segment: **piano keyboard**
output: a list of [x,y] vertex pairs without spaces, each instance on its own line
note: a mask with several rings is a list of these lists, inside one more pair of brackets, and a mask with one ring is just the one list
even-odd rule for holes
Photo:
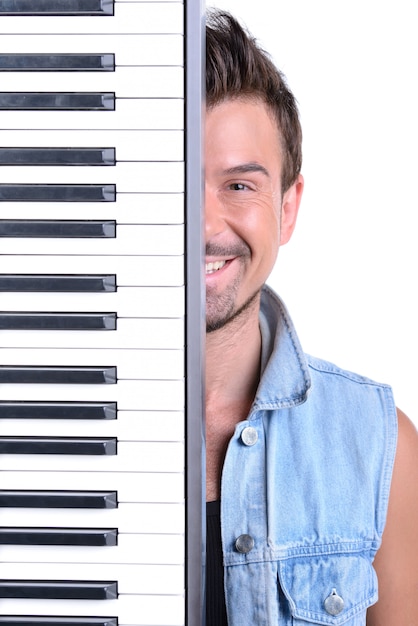
[[201,466],[202,392],[201,388],[202,318],[200,205],[201,13],[199,2],[120,0],[0,0],[0,626],[198,626],[201,622],[202,483]]

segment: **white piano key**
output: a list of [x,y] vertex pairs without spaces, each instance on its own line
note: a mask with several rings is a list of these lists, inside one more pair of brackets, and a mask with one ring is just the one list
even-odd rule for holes
[[[48,546],[0,545],[0,563],[50,563],[76,563],[82,565],[81,572],[87,563],[96,564],[101,564],[100,579],[115,579],[115,566],[122,570],[121,563],[132,564],[138,564],[135,568],[131,568],[129,574],[136,576],[132,581],[125,573],[125,578],[118,579],[119,593],[181,593],[181,578],[176,582],[169,583],[169,578],[162,578],[160,588],[156,578],[151,577],[147,583],[144,578],[148,566],[152,570],[148,573],[161,571],[162,577],[164,573],[163,564],[168,569],[174,569],[174,573],[181,573],[182,567],[173,565],[183,563],[184,539],[183,535],[141,535],[118,533],[118,546]],[[170,568],[166,564],[166,555],[170,555]],[[160,566],[154,565],[161,562]]]
[[[26,349],[8,349],[0,347],[0,360],[2,365],[7,364],[12,366],[28,364],[43,366],[57,367],[66,365],[70,367],[85,366],[93,364],[98,367],[103,366],[115,366],[118,371],[118,385],[122,381],[132,379],[132,374],[136,369],[136,361],[149,358],[149,368],[152,369],[152,362],[158,363],[158,355],[160,351],[125,350],[121,349],[105,350],[98,349],[92,350],[76,349],[60,350],[40,348]],[[142,378],[142,372],[138,369],[138,379]],[[163,352],[160,357],[164,359],[167,355]]]
[[91,130],[100,129],[107,130],[124,129],[128,130],[163,129],[168,129],[182,130],[184,126],[184,103],[183,99],[144,98],[140,99],[118,99],[115,111],[23,111],[1,110],[2,125],[4,128],[25,129],[81,129]]
[[184,345],[184,319],[160,319],[156,318],[144,319],[119,318],[117,322],[117,330],[102,331],[54,330],[49,331],[31,330],[0,330],[0,340],[2,347],[25,348],[66,348],[141,349],[159,349],[180,350]]
[[[154,379],[154,383],[165,379],[170,380],[181,379],[184,371],[184,350],[174,350],[162,349],[148,350],[100,349],[76,349],[58,350],[54,347],[49,349],[43,346],[39,348],[10,348],[0,347],[0,364],[13,366],[26,365],[69,367],[86,366],[115,366],[117,370],[118,381],[116,385],[101,385],[95,388],[95,395],[100,397],[106,387],[111,387],[108,393],[116,392],[116,388],[128,380]],[[73,384],[67,387],[64,400],[72,395]],[[20,393],[24,393],[27,386],[19,386],[15,385],[15,394],[18,388]],[[1,383],[0,390],[5,386]],[[30,385],[36,388],[38,385]]]
[[116,600],[103,601],[45,600],[0,599],[0,610],[3,615],[37,615],[72,616],[77,615],[118,616],[118,626],[162,626],[183,626],[185,618],[185,601],[183,596],[161,595],[141,595],[122,595]]
[[[66,490],[117,491],[119,503],[130,502],[180,502],[184,497],[184,477],[183,472],[172,473],[128,472],[116,475],[106,472],[90,472],[81,474],[77,472],[55,472],[50,469],[46,471],[33,473],[22,470],[18,472],[12,471],[3,471],[1,488],[9,490],[25,490],[29,489],[48,490],[62,490],[64,484]],[[166,432],[161,428],[160,440],[172,436],[169,428]],[[175,435],[180,436],[183,432],[183,426],[180,425]],[[157,418],[155,423],[159,423]],[[25,509],[29,515],[29,510]]]
[[117,100],[121,98],[182,98],[184,93],[183,80],[184,71],[182,67],[117,67],[115,72],[1,72],[1,92],[8,92],[90,92],[115,92]]
[[[132,441],[139,437],[142,440],[149,440],[149,436],[145,429],[141,432],[139,425],[131,421],[131,431],[129,431],[125,420],[124,430],[119,420],[102,420],[98,423],[93,423],[93,420],[69,420],[65,419],[47,420],[38,419],[16,420],[8,420],[2,419],[0,422],[0,436],[4,436],[14,437],[20,435],[23,429],[26,436],[55,437],[93,437],[97,436],[104,437],[117,437],[119,441]],[[161,439],[165,440],[166,436]],[[178,439],[179,435],[175,438]]]
[[[0,419],[0,436],[18,436],[24,428],[25,436],[76,437],[117,437],[119,442],[140,441],[181,441],[184,436],[184,417],[180,412],[164,413],[155,411],[155,415],[148,412],[141,413],[136,411],[119,411],[118,419],[112,420],[26,419],[28,420],[6,419]],[[1,486],[4,488],[3,475]]]
[[90,54],[111,53],[115,54],[115,61],[117,66],[157,65],[183,65],[183,36],[179,34],[151,34],[141,35],[126,33],[122,36],[110,33],[103,35],[95,33],[72,35],[66,33],[59,35],[52,34],[22,35],[16,35],[2,34],[0,41],[0,54],[18,54],[23,52],[35,54],[66,54],[76,52],[80,54]]
[[[117,509],[75,509],[9,508],[0,509],[0,522],[3,527],[72,528],[118,528],[120,534],[118,542],[122,547],[119,551],[111,546],[97,546],[87,554],[87,547],[78,550],[79,555],[70,553],[73,548],[63,547],[64,553],[56,556],[52,554],[43,557],[38,552],[33,556],[16,551],[15,558],[10,558],[10,550],[0,544],[0,562],[7,560],[39,560],[71,562],[110,563],[181,563],[182,559],[178,555],[153,556],[153,552],[157,555],[159,551],[155,549],[159,539],[167,545],[172,537],[181,537],[184,533],[184,505],[180,503],[121,503]],[[136,548],[130,556],[124,553],[128,544]],[[29,546],[24,546],[24,552],[29,553]],[[50,471],[55,471],[52,465]]]
[[152,34],[159,33],[163,34],[170,33],[180,34],[184,31],[183,20],[183,4],[170,0],[162,2],[149,1],[143,2],[115,2],[115,16],[35,16],[10,16],[0,15],[0,34],[33,34],[37,33],[44,34],[75,34],[106,33],[113,34],[118,33],[143,34],[148,33]]
[[22,455],[18,454],[8,455],[3,453],[0,457],[0,469],[17,470],[23,467],[32,471],[42,471],[51,467],[51,456],[53,456],[54,471],[111,471],[116,472],[139,471],[152,472],[156,471],[167,472],[178,472],[184,470],[184,448],[182,442],[120,442],[118,446],[118,454],[113,456],[67,455]]
[[[184,312],[184,287],[118,287],[117,292],[93,293],[34,293],[30,292],[16,293],[8,293],[2,296],[2,311],[13,311],[68,312],[116,311],[119,318],[130,317],[151,317],[160,318],[181,317]],[[68,266],[74,271],[86,271],[81,264],[73,264]],[[35,269],[28,266],[21,267],[30,270],[34,273]],[[153,264],[153,257],[148,263]],[[131,263],[135,266],[135,258]],[[15,266],[14,272],[19,273]],[[54,261],[54,269],[58,271],[56,267]],[[116,274],[118,281],[120,275]]]
[[[43,312],[89,312],[112,311],[117,312],[118,318],[131,317],[176,318],[184,316],[184,287],[118,287],[118,291],[114,292],[94,293],[41,293],[25,292],[17,293],[11,292],[0,297],[1,312],[11,311],[28,312],[36,311]],[[27,269],[34,273],[34,269],[27,265]],[[14,273],[19,273],[14,264],[13,266]],[[57,270],[54,261],[54,270]],[[0,264],[0,274],[2,269]]]
[[[149,410],[174,411],[184,409],[184,382],[180,380],[118,380],[116,385],[65,385],[27,384],[23,385],[5,384],[0,384],[0,400],[18,399],[22,401],[63,401],[68,400],[81,401],[106,401],[117,402],[120,410],[134,410],[145,411]],[[29,363],[39,365],[36,360]],[[140,354],[132,351],[139,359]]]
[[[17,256],[0,254],[0,273],[6,274],[11,272],[15,274],[48,274],[52,272],[59,274],[115,274],[118,288],[117,294],[121,291],[121,302],[124,298],[124,292],[123,287],[143,286],[150,287],[151,293],[143,292],[144,298],[148,296],[159,301],[159,296],[152,293],[159,286],[163,287],[184,286],[184,256],[99,256],[70,256],[60,255],[55,257],[52,271],[50,257],[27,255]],[[17,294],[7,293],[7,299],[4,293],[0,297],[1,301],[7,303],[11,297],[15,303],[26,301],[26,294]],[[87,303],[90,299],[98,303],[102,302],[101,295],[112,296],[111,291],[104,294],[84,294],[85,298],[80,297],[79,301],[83,300]],[[47,298],[51,296],[50,307],[54,301],[63,298],[64,304],[66,295],[61,293],[54,299],[51,294],[32,294],[28,297],[33,297],[35,301],[43,295]],[[131,292],[134,298],[140,293],[128,291],[127,298]],[[169,296],[176,300],[174,293]],[[138,306],[148,306],[145,302]],[[98,304],[94,307],[102,306]]]
[[46,615],[61,616],[88,615],[112,617],[117,615],[119,626],[171,626],[184,626],[185,612],[185,602],[183,596],[160,595],[123,595],[117,600],[102,601],[44,600],[0,599],[0,610],[3,615]]
[[1,202],[1,214],[3,219],[117,219],[119,223],[140,224],[182,224],[184,220],[184,193],[143,193],[137,194],[117,193],[117,203],[69,202]]
[[63,239],[41,238],[1,238],[1,249],[3,254],[89,255],[181,255],[184,251],[183,243],[184,233],[183,227],[179,225],[117,225],[117,237],[107,239],[76,239]]
[[[43,147],[47,148],[60,147],[115,147],[117,161],[181,161],[184,157],[184,132],[179,130],[123,130],[91,131],[53,131],[39,130],[29,131],[25,130],[15,131],[0,129],[0,146],[5,147]],[[54,169],[54,176],[58,174],[60,170]],[[22,175],[26,168],[21,167]],[[110,175],[114,168],[110,166]],[[38,167],[38,172],[42,171]]]
[[[184,568],[181,561],[171,564],[154,564],[152,558],[148,564],[131,564],[132,556],[124,565],[116,562],[110,566],[104,565],[98,566],[94,564],[90,565],[83,562],[82,574],[80,576],[80,569],[73,565],[73,559],[69,562],[64,558],[64,567],[57,566],[55,559],[51,566],[52,580],[114,580],[118,582],[118,590],[121,595],[128,594],[182,595],[184,588],[183,576]],[[158,546],[158,538],[151,540],[151,547],[163,556],[165,552],[173,549],[180,554],[177,545],[182,538],[162,536],[160,546]],[[22,574],[22,565],[10,563],[11,573],[20,575],[14,580],[26,580]],[[42,580],[35,571],[35,565],[31,562],[27,562],[28,570],[36,576],[33,580]],[[144,549],[146,555],[150,554],[150,550],[145,544],[146,540],[141,538],[139,556]],[[39,568],[46,567],[45,563],[39,562]],[[137,547],[137,541],[131,546],[134,551]],[[65,566],[68,566],[68,575],[65,574]],[[12,580],[8,572],[7,579]]]
[[41,167],[0,166],[0,183],[4,184],[41,185],[51,184],[62,185],[113,184],[117,186],[117,193],[132,193],[154,192],[163,193],[179,193],[184,191],[184,166],[182,162],[123,162],[111,168],[91,167],[79,167],[61,168],[44,166]]
[[[66,437],[93,437],[97,436],[106,437],[117,437],[119,442],[140,441],[180,441],[184,435],[184,425],[171,417],[170,428],[162,427],[160,432],[156,432],[156,428],[150,428],[150,421],[145,419],[123,418],[122,411],[118,420],[102,420],[98,423],[86,420],[43,420],[39,419],[17,420],[0,420],[0,436],[16,436],[21,434],[23,427],[25,436]],[[134,413],[138,416],[138,412],[124,412],[128,413]],[[162,423],[164,427],[169,420]],[[155,418],[159,424],[159,419]]]

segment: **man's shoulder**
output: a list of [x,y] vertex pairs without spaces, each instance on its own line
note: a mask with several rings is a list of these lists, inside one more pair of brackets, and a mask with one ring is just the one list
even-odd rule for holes
[[369,610],[367,624],[371,626],[390,626],[394,624],[416,624],[418,608],[418,597],[416,591],[418,587],[418,543],[416,539],[416,530],[418,523],[418,496],[417,492],[418,476],[418,432],[413,424],[402,411],[398,411],[399,423],[399,433],[396,457],[391,487],[387,520],[381,547],[377,554],[374,565],[379,579],[379,602]]
[[319,358],[306,355],[306,362],[311,382],[311,386],[306,405],[307,410],[319,410],[320,406],[325,407],[324,411],[333,415],[340,414],[346,419],[350,418],[356,425],[361,422],[374,428],[378,422],[384,429],[388,428],[395,433],[396,427],[396,408],[393,390],[389,384],[376,381],[366,376],[338,366],[334,363]]

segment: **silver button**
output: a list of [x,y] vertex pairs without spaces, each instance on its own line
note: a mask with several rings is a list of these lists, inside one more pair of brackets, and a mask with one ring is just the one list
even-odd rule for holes
[[238,552],[245,554],[249,553],[253,548],[254,546],[254,540],[251,536],[247,534],[243,534],[238,537],[235,542],[235,547]]
[[331,594],[325,599],[324,606],[327,613],[331,615],[335,616],[341,613],[344,607],[344,602],[343,598],[338,595],[335,588],[333,588]]
[[252,446],[256,443],[258,439],[258,435],[257,430],[253,427],[248,427],[244,428],[241,434],[241,439],[243,443],[247,446]]

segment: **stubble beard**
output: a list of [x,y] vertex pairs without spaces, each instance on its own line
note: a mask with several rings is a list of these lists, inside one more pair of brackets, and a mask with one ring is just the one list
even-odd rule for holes
[[250,297],[246,301],[241,307],[235,309],[235,296],[237,289],[237,284],[233,284],[226,293],[219,296],[212,295],[207,292],[206,303],[206,334],[214,332],[234,323],[243,322],[251,313],[258,302],[261,289],[258,290]]

